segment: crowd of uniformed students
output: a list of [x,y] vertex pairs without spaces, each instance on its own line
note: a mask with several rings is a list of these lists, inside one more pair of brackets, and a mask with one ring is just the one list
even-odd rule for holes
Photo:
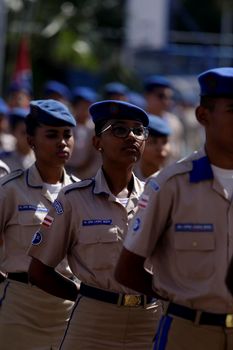
[[[77,349],[83,350],[132,349],[176,350],[181,349],[233,349],[233,299],[224,282],[233,251],[233,239],[231,206],[233,173],[233,67],[208,70],[198,77],[201,99],[198,107],[193,106],[187,120],[175,114],[174,89],[167,77],[153,75],[145,80],[143,95],[129,90],[127,86],[119,82],[109,82],[102,90],[102,96],[88,86],[79,86],[71,91],[62,82],[46,81],[41,99],[34,99],[28,86],[15,83],[10,86],[6,100],[0,100],[0,219],[0,350],[22,349],[26,350]],[[226,280],[229,290],[233,290],[231,266]],[[176,163],[191,151],[195,151],[193,155]],[[195,133],[187,127],[189,123]],[[186,138],[190,133],[192,140]],[[125,241],[129,225],[130,229]]]

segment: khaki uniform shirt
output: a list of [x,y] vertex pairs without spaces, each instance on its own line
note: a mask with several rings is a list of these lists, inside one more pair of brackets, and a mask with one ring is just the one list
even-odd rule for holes
[[141,256],[149,258],[152,263],[154,271],[153,286],[155,291],[172,301],[196,309],[219,313],[233,313],[233,300],[226,288],[224,280],[229,262],[233,252],[233,205],[232,200],[228,199],[220,183],[213,177],[213,173],[207,157],[203,151],[193,153],[190,157],[165,168],[155,176],[148,180],[143,194],[138,204],[139,209],[132,222],[127,236],[124,245],[130,251]]
[[125,208],[114,195],[110,192],[101,168],[94,179],[85,180],[61,190],[57,199],[55,208],[52,208],[48,214],[46,225],[42,224],[40,231],[36,234],[32,245],[29,251],[29,255],[33,256],[47,265],[54,267],[63,259],[66,254],[72,271],[82,282],[99,288],[128,293],[135,293],[118,283],[114,278],[114,270],[122,248],[122,244],[128,227],[128,222],[132,217],[135,212],[138,199],[143,189],[144,183],[140,182],[134,175],[134,187]]
[[[26,253],[31,243],[32,238],[35,232],[39,227],[47,213],[49,208],[51,208],[53,200],[49,192],[44,186],[39,173],[35,165],[24,171],[20,170],[11,173],[2,178],[0,182],[0,266],[2,271],[7,272],[27,272],[30,262],[30,258]],[[70,275],[71,274],[68,268],[67,262],[63,261],[58,270],[62,273]],[[64,172],[64,180],[63,184],[67,185],[78,180],[69,176]]]

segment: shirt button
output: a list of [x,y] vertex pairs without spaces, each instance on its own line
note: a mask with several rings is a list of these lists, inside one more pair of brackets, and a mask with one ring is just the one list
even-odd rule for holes
[[193,247],[197,247],[197,242],[195,241],[193,241],[192,244]]

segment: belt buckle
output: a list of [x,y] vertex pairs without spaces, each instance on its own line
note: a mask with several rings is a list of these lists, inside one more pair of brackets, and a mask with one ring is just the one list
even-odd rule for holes
[[226,328],[233,328],[233,314],[228,314],[226,315],[225,324]]
[[132,307],[139,306],[141,303],[141,296],[139,295],[135,295],[125,294],[123,298],[123,305],[125,306]]

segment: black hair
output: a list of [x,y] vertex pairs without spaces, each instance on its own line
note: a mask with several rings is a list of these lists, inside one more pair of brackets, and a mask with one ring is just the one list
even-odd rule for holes
[[200,99],[200,105],[205,108],[206,108],[211,111],[214,110],[216,102],[216,97],[210,96],[201,96]]
[[28,135],[33,136],[35,135],[35,132],[37,128],[41,126],[42,125],[38,122],[38,118],[33,115],[34,114],[29,113],[26,118],[25,120],[26,126],[26,131]]
[[101,120],[95,123],[95,134],[96,136],[100,135],[101,132],[108,121],[109,120]]

